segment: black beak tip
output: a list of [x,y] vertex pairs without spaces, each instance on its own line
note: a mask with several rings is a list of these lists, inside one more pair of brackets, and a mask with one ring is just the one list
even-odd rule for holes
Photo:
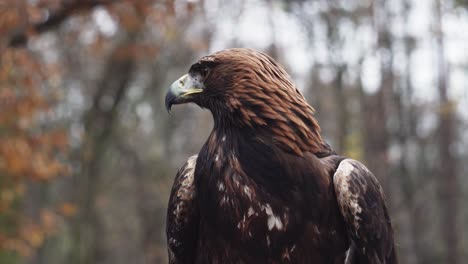
[[165,105],[166,109],[168,112],[169,113],[171,112],[171,108],[174,103],[174,102],[176,98],[176,96],[170,91],[166,94],[165,101]]

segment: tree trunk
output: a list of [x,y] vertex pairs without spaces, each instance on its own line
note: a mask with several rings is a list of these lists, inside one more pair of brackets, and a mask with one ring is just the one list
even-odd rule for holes
[[411,79],[411,57],[414,47],[414,40],[407,30],[408,26],[408,16],[411,8],[409,0],[403,0],[402,21],[405,26],[403,34],[403,42],[405,58],[404,66],[406,73],[398,86],[399,88],[395,94],[395,103],[398,116],[398,124],[397,140],[400,148],[401,154],[399,159],[397,179],[399,179],[400,188],[404,197],[406,208],[410,217],[409,227],[410,231],[408,235],[412,247],[407,250],[408,255],[413,257],[415,263],[425,263],[423,233],[426,227],[423,218],[423,208],[418,197],[422,193],[417,189],[417,184],[421,179],[420,175],[424,175],[418,167],[408,163],[410,156],[415,154],[410,153],[411,149],[407,147],[410,143],[415,141],[416,119],[412,103],[413,89]]
[[[387,197],[391,197],[391,193],[389,171],[390,167],[388,158],[389,136],[387,126],[387,122],[390,109],[388,103],[391,99],[394,85],[393,64],[393,57],[391,44],[391,35],[387,26],[389,24],[388,11],[386,10],[385,1],[376,1],[374,4],[374,19],[378,36],[377,43],[381,56],[380,66],[381,70],[381,83],[379,89],[375,94],[368,97],[365,103],[365,109],[364,114],[366,122],[365,128],[364,151],[367,163],[370,169],[378,178],[382,185]],[[387,201],[392,205],[392,200],[390,199]]]
[[441,0],[435,0],[435,20],[434,22],[436,38],[436,48],[438,67],[438,81],[437,83],[439,95],[439,116],[438,145],[440,166],[439,167],[439,192],[442,211],[442,225],[441,229],[446,249],[445,263],[459,264],[458,253],[458,238],[457,229],[458,205],[457,201],[458,193],[457,166],[456,158],[453,148],[456,142],[455,127],[455,107],[448,97],[448,89],[447,68],[444,50],[444,41]]
[[350,119],[349,112],[347,106],[347,96],[346,98],[343,82],[343,76],[346,70],[346,65],[338,65],[336,71],[336,76],[333,85],[335,100],[336,104],[337,122],[337,130],[336,141],[337,143],[335,149],[338,153],[345,154],[346,148],[346,144],[349,126]]
[[77,179],[77,194],[78,204],[80,209],[75,230],[78,241],[78,250],[77,255],[72,256],[72,263],[81,263],[85,264],[100,263],[103,249],[100,242],[102,238],[101,232],[100,221],[98,217],[96,206],[96,200],[100,186],[101,173],[103,165],[103,157],[107,148],[113,129],[117,117],[119,106],[124,99],[129,82],[131,78],[134,66],[133,58],[119,58],[118,52],[123,48],[131,43],[137,37],[133,31],[121,44],[117,46],[111,55],[107,66],[101,80],[98,84],[97,91],[93,99],[93,103],[84,120],[85,136],[83,147],[82,166],[83,167],[81,175]]

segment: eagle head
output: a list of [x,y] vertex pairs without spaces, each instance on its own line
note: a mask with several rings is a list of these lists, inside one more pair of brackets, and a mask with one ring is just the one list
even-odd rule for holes
[[172,84],[166,96],[165,103],[169,112],[173,104],[194,103],[211,111],[214,118],[215,127],[232,128],[253,128],[257,134],[265,134],[284,150],[300,155],[305,151],[318,153],[329,150],[329,146],[325,144],[320,135],[320,128],[314,116],[314,110],[306,101],[304,97],[295,86],[285,69],[277,62],[266,54],[254,50],[242,48],[234,48],[220,51],[202,58],[191,66],[188,72]]

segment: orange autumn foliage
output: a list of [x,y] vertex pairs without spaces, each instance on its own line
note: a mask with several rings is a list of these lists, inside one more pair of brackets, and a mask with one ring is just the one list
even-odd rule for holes
[[68,149],[68,132],[62,127],[48,125],[45,115],[53,110],[53,96],[44,92],[41,88],[44,82],[53,72],[49,74],[48,70],[55,68],[41,65],[33,54],[25,50],[6,49],[0,56],[1,63],[0,72],[0,217],[1,221],[0,230],[0,251],[14,251],[23,256],[31,256],[37,248],[41,246],[47,237],[57,232],[60,217],[73,216],[76,210],[72,204],[60,205],[54,210],[45,208],[41,209],[38,219],[29,219],[24,213],[21,207],[22,198],[25,194],[25,183],[32,181],[49,181],[59,176],[67,175],[69,170],[64,160]]

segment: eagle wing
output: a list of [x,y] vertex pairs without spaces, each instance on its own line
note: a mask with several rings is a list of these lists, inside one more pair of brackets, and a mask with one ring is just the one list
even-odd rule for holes
[[385,202],[385,198],[381,187],[374,175],[360,162],[350,159],[346,159],[341,161],[333,177],[335,191],[340,211],[344,219],[348,234],[351,241],[351,245],[347,253],[346,264],[362,263],[383,264],[392,264],[397,263],[396,258],[393,239],[393,231]]
[[199,217],[197,204],[196,202],[197,192],[194,182],[194,175],[196,164],[197,154],[188,159],[186,163],[180,168],[176,175],[174,183],[170,195],[167,214],[166,230],[168,247],[169,259],[169,264],[191,263],[194,258],[196,250],[197,234]]

